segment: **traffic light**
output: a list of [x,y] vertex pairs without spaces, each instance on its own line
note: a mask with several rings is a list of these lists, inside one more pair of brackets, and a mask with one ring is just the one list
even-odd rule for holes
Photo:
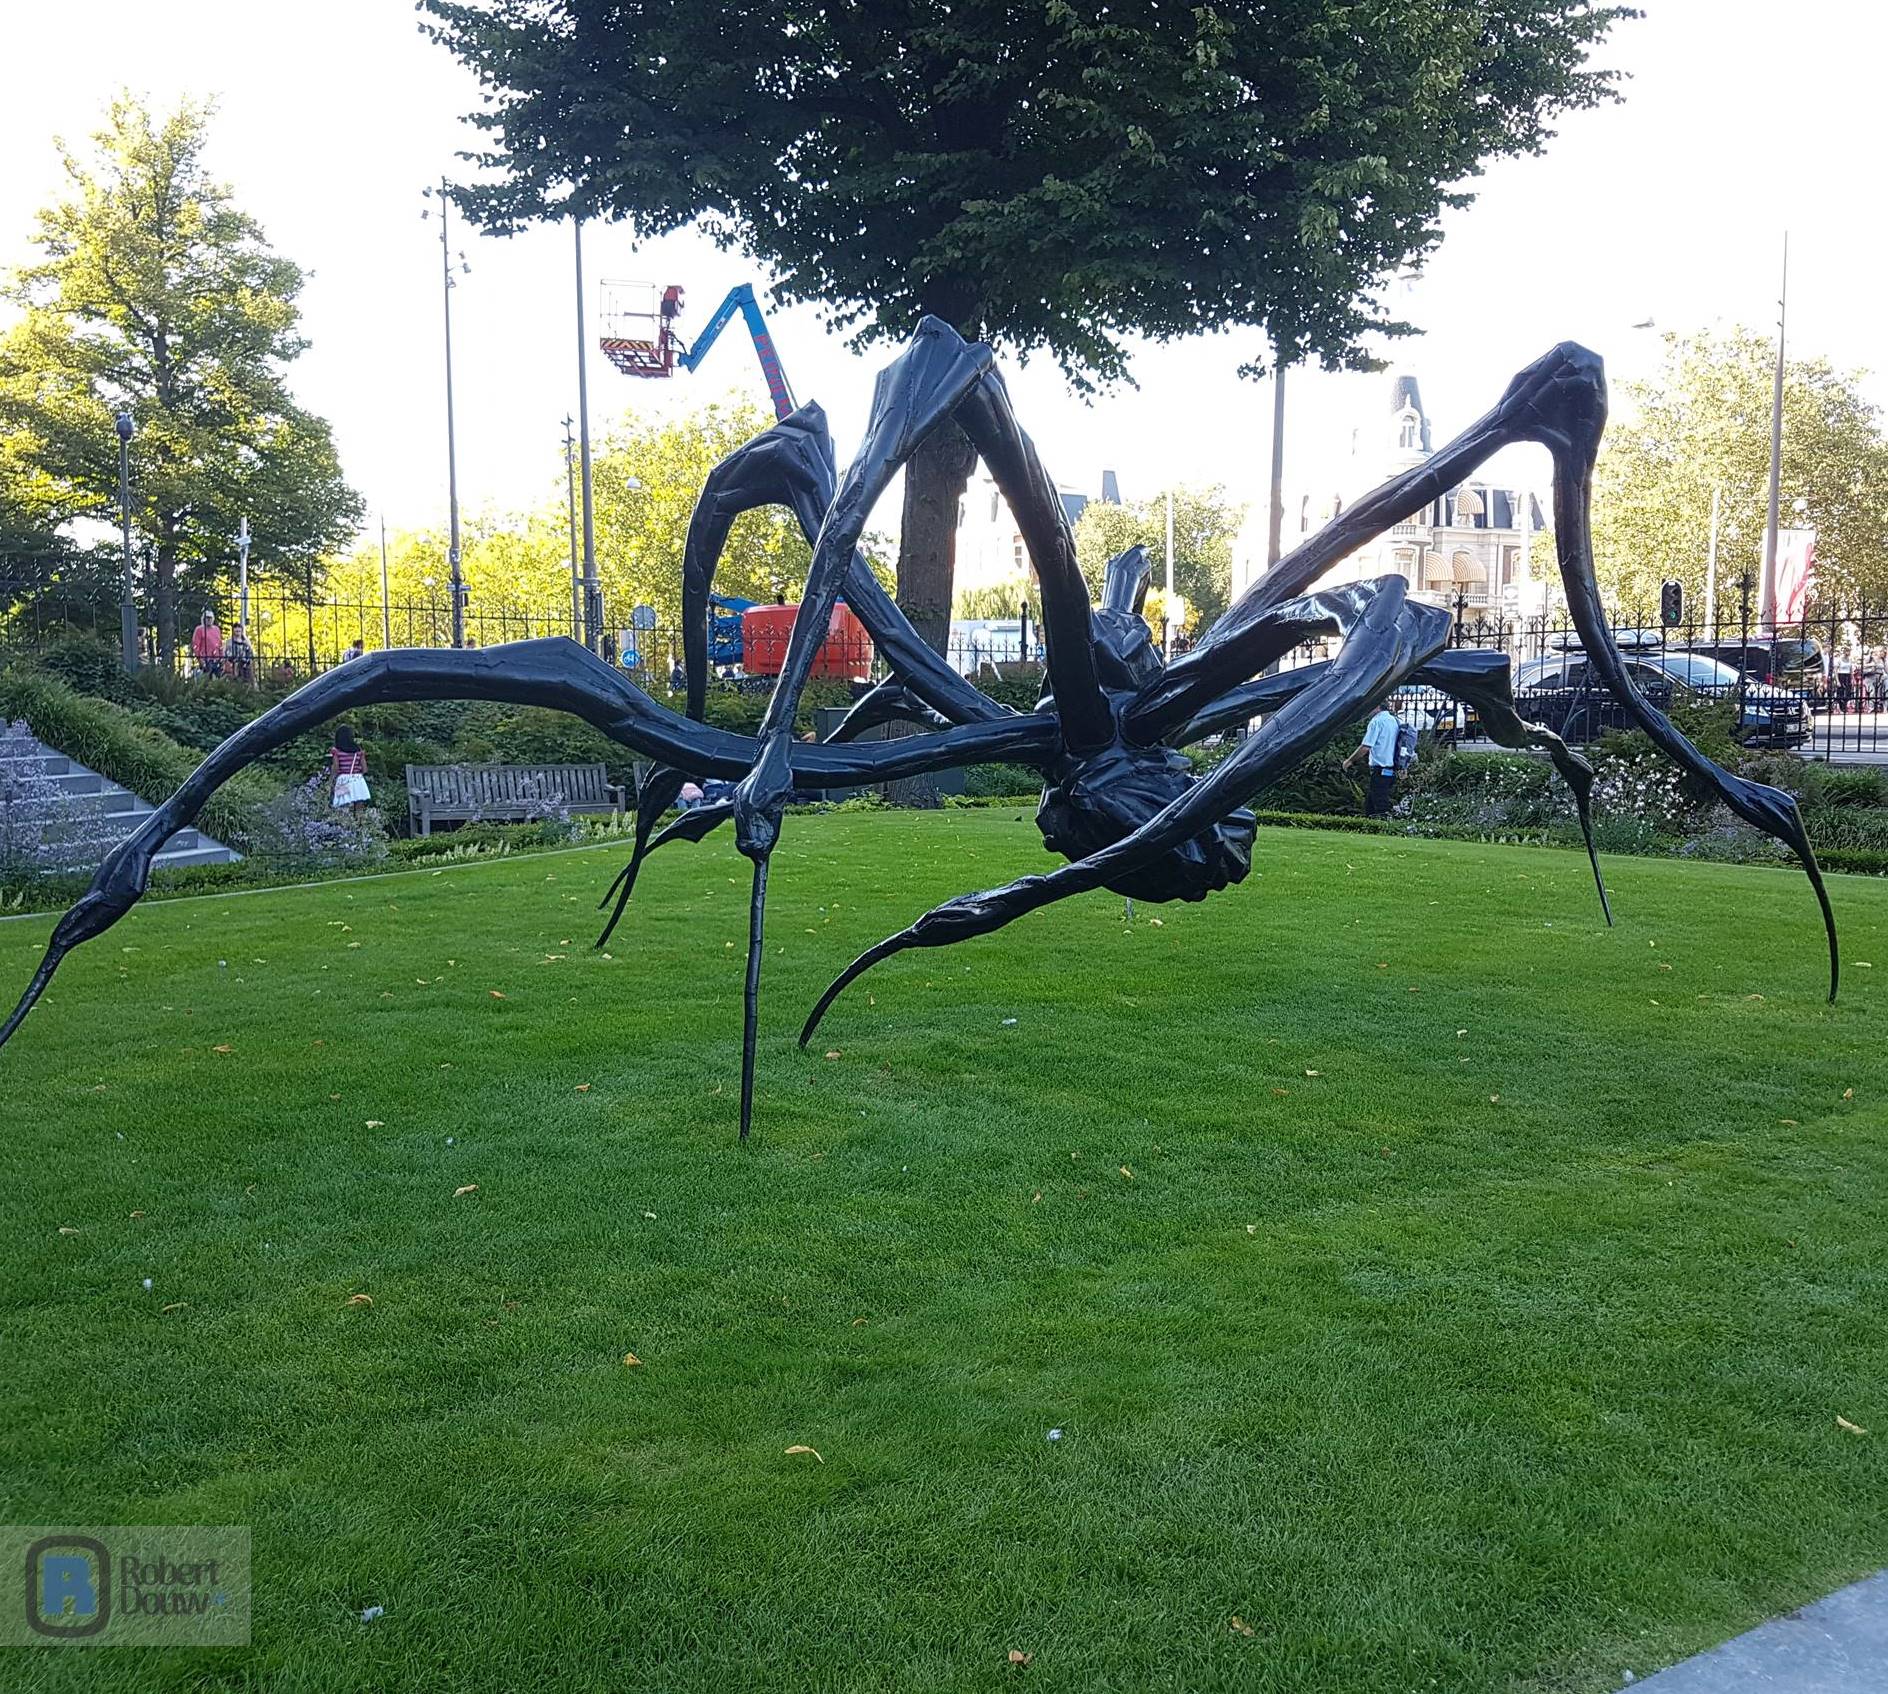
[[1662,624],[1668,628],[1680,624],[1683,620],[1683,584],[1675,579],[1662,582],[1660,603]]

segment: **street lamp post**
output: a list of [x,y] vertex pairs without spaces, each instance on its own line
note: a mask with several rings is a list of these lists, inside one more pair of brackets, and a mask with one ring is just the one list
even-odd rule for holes
[[595,548],[592,465],[587,392],[587,344],[584,325],[582,217],[573,217],[576,319],[578,355],[579,439],[583,560],[583,615],[585,644],[594,652],[601,650],[604,611]]
[[[449,247],[448,188],[442,177],[438,190],[442,265],[449,492],[449,552],[452,647],[464,647],[466,589],[462,573],[462,556],[456,474],[456,441],[452,360],[451,293],[454,287],[453,257]],[[470,274],[463,250],[457,255],[460,274]],[[435,191],[429,187],[422,191],[430,199]]]
[[583,640],[583,597],[578,550],[576,475],[576,445],[572,430],[573,419],[568,414],[564,420],[569,516],[569,539],[571,582],[571,635],[573,640]]
[[133,554],[131,536],[129,454],[131,441],[135,433],[135,423],[128,407],[121,407],[116,415],[115,426],[119,442],[119,486],[123,565],[121,591],[121,663],[127,674],[135,674],[138,667],[138,635]]

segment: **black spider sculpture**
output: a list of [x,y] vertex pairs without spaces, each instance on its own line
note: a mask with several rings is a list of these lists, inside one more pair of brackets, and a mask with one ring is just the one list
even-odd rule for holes
[[[639,796],[634,854],[603,902],[616,901],[599,946],[621,917],[643,858],[669,839],[699,840],[727,819],[754,869],[745,991],[740,1136],[751,1121],[766,872],[790,788],[862,785],[985,760],[1026,763],[1044,776],[1038,827],[1063,866],[947,902],[859,956],[825,991],[802,1029],[803,1046],[842,989],[877,962],[908,948],[946,945],[996,930],[1034,908],[1098,886],[1148,901],[1198,900],[1247,876],[1256,829],[1244,803],[1403,683],[1426,685],[1469,703],[1498,743],[1544,749],[1575,796],[1606,920],[1611,921],[1590,831],[1591,766],[1553,733],[1518,717],[1505,654],[1448,648],[1449,614],[1411,599],[1400,575],[1313,592],[1316,579],[1359,546],[1430,504],[1499,448],[1522,440],[1543,444],[1553,456],[1555,531],[1566,598],[1589,660],[1638,726],[1740,816],[1793,849],[1810,877],[1828,932],[1832,1000],[1838,972],[1834,915],[1793,797],[1717,767],[1633,688],[1601,611],[1589,542],[1590,477],[1607,410],[1601,360],[1564,343],[1519,374],[1493,410],[1420,466],[1381,486],[1277,563],[1182,657],[1164,666],[1139,614],[1151,572],[1138,546],[1109,563],[1100,606],[1091,606],[1060,499],[1013,412],[991,351],[927,316],[906,350],[879,375],[865,443],[839,482],[822,411],[809,403],[728,457],[710,474],[691,519],[683,562],[687,717],[678,717],[580,645],[557,637],[468,651],[386,650],[322,675],[227,739],[100,867],[89,890],[62,918],[0,1041],[15,1032],[67,952],[123,917],[146,887],[153,857],[229,776],[309,727],[360,705],[393,700],[480,698],[570,711],[657,764]],[[920,640],[856,551],[867,514],[920,441],[950,418],[968,434],[1015,514],[1041,588],[1049,690],[1034,713],[1016,713],[989,700]],[[734,518],[769,503],[791,508],[814,551],[781,677],[754,738],[706,725],[706,612],[713,571]],[[841,594],[884,654],[890,673],[822,744],[794,740],[794,713]],[[1258,716],[1263,725],[1205,777],[1195,774],[1179,747]],[[687,775],[736,780],[732,800],[687,811],[655,834]],[[1265,676],[1266,668],[1308,638],[1339,636],[1335,659]],[[859,732],[897,718],[930,726],[904,738],[855,743]]]

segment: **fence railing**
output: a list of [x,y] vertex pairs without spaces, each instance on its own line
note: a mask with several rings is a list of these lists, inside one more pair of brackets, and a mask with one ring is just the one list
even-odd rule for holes
[[[1824,758],[1888,761],[1888,601],[1820,604],[1805,618],[1772,631],[1759,623],[1746,590],[1725,598],[1716,615],[1665,626],[1654,609],[1607,608],[1634,682],[1661,707],[1694,695],[1733,701],[1739,738]],[[287,685],[345,661],[360,647],[449,645],[453,629],[449,593],[390,602],[318,598],[312,607],[276,582],[251,584],[246,652],[235,641],[235,608],[188,590],[178,596],[179,668]],[[1452,602],[1452,643],[1507,653],[1522,714],[1581,744],[1624,724],[1624,715],[1587,665],[1577,632],[1566,616],[1507,618],[1462,595]],[[120,612],[116,596],[99,577],[63,578],[57,569],[6,570],[0,560],[0,651],[35,650],[74,634],[118,645]],[[1032,623],[991,619],[960,625],[945,655],[960,674],[988,681],[1042,663],[1041,636]],[[605,656],[657,693],[680,683],[681,633],[668,626],[637,629],[631,607],[605,606]],[[544,614],[474,603],[465,612],[465,639],[479,647],[572,631],[567,609]],[[1447,696],[1408,687],[1394,697],[1397,709],[1458,738],[1473,738],[1477,725]],[[868,642],[828,641],[816,674],[862,683],[883,676],[883,665]],[[224,643],[221,658],[201,661],[191,650],[190,632],[206,608],[218,613]],[[730,663],[716,664],[717,685],[765,690],[773,680]],[[1335,641],[1308,643],[1287,657],[1288,666],[1331,656]],[[146,628],[147,661],[157,658]]]

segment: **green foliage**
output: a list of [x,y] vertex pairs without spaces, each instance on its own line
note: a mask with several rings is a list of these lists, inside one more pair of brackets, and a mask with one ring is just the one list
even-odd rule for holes
[[[1758,566],[1767,513],[1768,435],[1776,352],[1774,339],[1739,328],[1668,338],[1664,367],[1648,381],[1625,386],[1606,434],[1595,473],[1594,552],[1602,585],[1631,614],[1657,607],[1659,582],[1673,578],[1685,584],[1687,605],[1701,615],[1713,488],[1720,494],[1719,612],[1734,619],[1737,575]],[[1782,484],[1785,520],[1817,530],[1817,588],[1826,600],[1858,592],[1879,599],[1888,589],[1888,438],[1857,377],[1816,358],[1786,363]],[[1797,497],[1808,503],[1800,519],[1788,510]]]
[[964,798],[1034,798],[1042,790],[1043,780],[1039,772],[1028,766],[998,763],[974,765],[965,768]]
[[[628,415],[598,440],[593,469],[597,558],[606,604],[623,615],[638,602],[655,608],[660,629],[676,632],[681,619],[681,564],[688,523],[701,486],[716,463],[771,424],[772,417],[751,401],[729,398],[673,417]],[[462,564],[470,611],[492,639],[570,633],[571,585],[566,485],[562,466],[543,506],[528,515],[488,514],[467,519],[462,528]],[[737,518],[717,568],[715,590],[726,595],[763,601],[800,598],[811,552],[788,512],[766,506]],[[448,534],[440,529],[395,532],[388,537],[388,580],[394,644],[430,641],[447,620]],[[345,601],[376,607],[380,600],[381,558],[378,541],[360,546],[329,568],[328,591]],[[360,627],[318,634],[324,648],[358,633],[369,648],[382,645],[378,618],[370,614]],[[872,560],[881,547],[868,536],[864,550]],[[289,635],[290,644],[305,639],[299,625]],[[666,653],[649,655],[666,669]]]
[[354,530],[363,508],[341,474],[328,426],[295,404],[283,372],[305,345],[297,330],[302,271],[267,247],[260,228],[204,170],[209,108],[188,103],[159,119],[125,95],[114,101],[88,158],[61,147],[71,196],[40,212],[35,240],[42,257],[14,274],[4,293],[22,315],[0,339],[0,480],[6,503],[48,529],[75,517],[110,518],[118,499],[118,444],[112,414],[128,405],[138,427],[133,452],[133,531],[154,549],[156,617],[162,655],[174,652],[181,593],[202,596],[232,566],[238,514],[251,521],[256,569],[311,586],[318,558]]
[[[1233,544],[1245,514],[1245,505],[1233,502],[1221,485],[1200,489],[1180,487],[1174,491],[1174,571],[1176,592],[1188,605],[1183,628],[1190,633],[1207,626],[1227,608],[1230,590]],[[1149,601],[1150,625],[1158,631],[1160,615],[1155,595],[1164,581],[1166,502],[1164,493],[1132,505],[1092,501],[1084,508],[1075,530],[1078,558],[1093,600],[1099,601],[1107,561],[1136,544],[1144,546],[1155,567]]]
[[1284,9],[1048,6],[915,8],[898,15],[794,0],[733,14],[717,0],[579,14],[530,0],[424,0],[430,31],[479,77],[487,102],[469,121],[485,133],[492,180],[459,192],[468,213],[492,229],[578,213],[619,218],[642,237],[702,220],[771,269],[784,298],[818,300],[863,336],[903,338],[922,311],[1020,350],[1048,349],[1077,382],[1125,373],[1124,335],[1168,339],[1234,323],[1265,324],[1289,357],[1349,362],[1380,315],[1370,298],[1384,279],[1439,239],[1438,217],[1488,159],[1539,151],[1557,113],[1593,105],[1613,92],[1613,73],[1588,69],[1587,56],[1629,8],[1577,0],[1497,0],[1472,8],[1382,6],[1370,12],[1366,53],[1347,7],[1324,3]]

